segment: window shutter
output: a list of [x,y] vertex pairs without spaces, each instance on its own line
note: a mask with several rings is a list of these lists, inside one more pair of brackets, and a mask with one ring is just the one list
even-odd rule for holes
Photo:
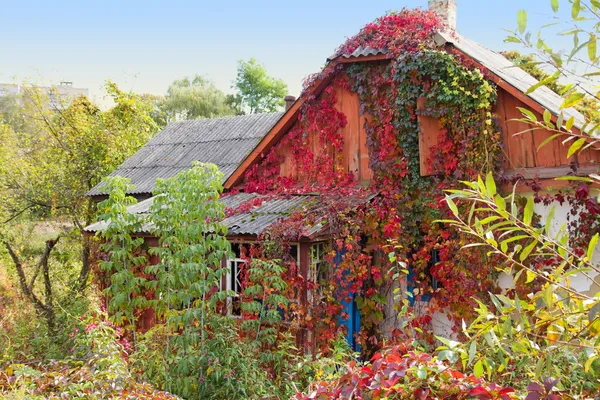
[[438,118],[421,114],[420,112],[426,109],[425,105],[426,101],[426,97],[420,97],[417,102],[417,107],[418,121],[420,126],[419,137],[420,176],[426,176],[433,175],[432,165],[431,148],[438,144],[441,130],[440,122]]

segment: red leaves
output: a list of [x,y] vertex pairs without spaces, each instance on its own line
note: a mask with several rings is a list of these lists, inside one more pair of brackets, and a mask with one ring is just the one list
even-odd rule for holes
[[[469,399],[475,397],[481,399],[508,400],[514,398],[511,394],[515,391],[511,388],[503,388],[493,383],[487,383],[471,375],[467,376],[434,359],[428,354],[415,351],[407,351],[406,346],[400,345],[385,350],[375,355],[367,365],[358,368],[354,363],[337,381],[313,383],[312,391],[309,395],[297,394],[295,399],[300,400],[315,398],[330,399],[350,398],[350,394],[356,399],[397,398],[432,399]],[[313,397],[318,393],[320,397]]]
[[435,13],[428,11],[403,9],[399,12],[386,15],[377,19],[373,22],[368,24],[356,35],[350,38],[336,51],[336,55],[350,54],[360,47],[367,48],[387,50],[392,58],[398,55],[403,51],[415,51],[422,42],[430,39],[433,34],[441,25],[438,17]]
[[575,192],[575,196],[577,200],[582,200],[588,197],[589,195],[589,186],[585,183],[581,183],[577,188]]

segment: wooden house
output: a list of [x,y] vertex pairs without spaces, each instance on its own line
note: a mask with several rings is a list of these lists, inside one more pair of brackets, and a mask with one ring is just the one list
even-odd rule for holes
[[[363,190],[363,196],[349,202],[354,207],[368,204],[377,196],[386,196],[373,185],[375,178],[372,134],[368,122],[372,119],[359,93],[347,80],[355,67],[373,66],[384,68],[395,60],[396,55],[385,47],[359,46],[348,53],[340,52],[328,60],[325,69],[284,113],[181,122],[170,125],[113,174],[129,177],[137,188],[133,193],[142,201],[130,209],[132,213],[146,214],[153,200],[150,196],[155,178],[172,176],[195,160],[216,163],[225,174],[223,202],[230,212],[224,222],[229,228],[228,238],[235,244],[236,257],[225,261],[229,274],[222,286],[242,294],[241,276],[245,261],[241,254],[244,244],[257,242],[273,225],[290,216],[291,212],[309,214],[323,206],[322,198],[335,190],[335,180],[339,179],[340,188],[350,180]],[[556,140],[537,150],[553,133],[542,129],[522,134],[530,126],[517,120],[523,118],[519,107],[530,110],[541,121],[545,109],[550,112],[552,121],[572,119],[576,133],[584,126],[584,117],[574,109],[561,109],[563,98],[544,86],[525,94],[538,81],[498,53],[460,35],[454,29],[455,1],[430,0],[430,7],[444,19],[445,27],[436,31],[431,39],[435,51],[447,53],[459,58],[473,70],[480,70],[495,90],[497,99],[490,108],[500,134],[501,164],[496,166],[496,175],[508,179],[519,176],[525,179],[537,179],[537,184],[549,191],[565,184],[553,179],[568,174],[585,175],[596,171],[600,158],[595,148],[590,148],[572,157],[567,157],[568,146]],[[309,222],[289,245],[289,258],[305,282],[319,281],[328,245],[335,237],[327,223],[319,220]],[[426,98],[422,95],[416,102],[416,117],[419,123],[418,150],[418,173],[423,177],[441,173],[432,169],[436,148],[445,129],[438,114],[429,112]],[[336,131],[339,143],[332,145],[319,136],[319,126],[309,132],[300,126],[303,113],[323,96],[334,98],[333,108],[342,121]],[[319,173],[335,177],[327,188],[311,190],[303,165],[298,163],[299,149],[291,144],[290,137],[300,132],[308,145],[299,151],[314,154],[327,153],[333,162],[317,166]],[[346,326],[348,341],[354,345],[363,318],[354,298],[339,298],[345,316],[338,323]],[[383,324],[393,329],[394,308],[385,306]],[[438,331],[447,329],[448,320],[441,316],[439,321],[432,320],[432,329]],[[306,288],[299,296],[299,302],[310,302],[315,296]],[[294,182],[305,190],[293,190],[291,185],[282,190],[281,182]],[[94,233],[102,229],[102,222],[86,227],[87,232]],[[274,190],[272,185],[258,188],[256,182],[269,181],[281,189]],[[301,337],[306,343],[317,340],[308,332]],[[154,243],[149,226],[141,234]],[[524,194],[531,191],[529,186],[517,185]],[[363,244],[366,252],[372,242],[367,237]],[[232,302],[229,312],[234,314],[240,312]],[[100,196],[100,191],[96,187],[89,195]],[[390,295],[387,302],[393,305],[394,297]],[[267,171],[265,159],[271,163]],[[396,105],[392,102],[381,107]],[[371,258],[375,264],[377,256]]]

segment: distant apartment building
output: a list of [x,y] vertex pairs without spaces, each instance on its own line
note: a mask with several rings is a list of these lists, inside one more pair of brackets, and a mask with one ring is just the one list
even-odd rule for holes
[[73,82],[68,82],[66,81],[54,86],[26,86],[19,84],[14,84],[0,83],[0,97],[11,95],[19,96],[24,94],[33,87],[39,90],[48,96],[48,105],[52,108],[62,108],[68,106],[73,99],[82,95],[89,97],[89,90],[86,88],[79,88],[73,87]]

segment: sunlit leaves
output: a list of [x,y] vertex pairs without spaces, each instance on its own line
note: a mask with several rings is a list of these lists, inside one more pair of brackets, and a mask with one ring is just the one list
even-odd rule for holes
[[577,19],[581,10],[581,1],[579,0],[573,0],[571,15],[573,19]]
[[518,29],[521,34],[524,34],[527,26],[527,14],[526,10],[519,10],[518,13],[517,17],[518,21]]
[[596,233],[592,238],[589,243],[587,251],[587,256],[588,260],[592,260],[595,251],[598,243],[599,237],[599,233]]
[[592,34],[590,34],[590,36],[588,44],[588,56],[590,60],[593,64],[596,60],[597,54],[597,39],[596,35]]
[[560,75],[560,71],[555,71],[553,74],[541,80],[537,83],[525,91],[525,94],[529,94],[536,90],[539,87],[544,86],[557,81]]
[[585,94],[580,92],[576,92],[576,93],[571,94],[566,97],[561,106],[561,108],[569,108],[574,106],[581,102],[584,98]]
[[586,140],[585,138],[579,138],[571,144],[568,150],[567,158],[569,158],[572,156],[585,144]]
[[[564,224],[556,233],[551,230],[555,209],[551,207],[542,227],[533,226],[536,220],[533,197],[529,195],[521,210],[515,206],[510,214],[505,211],[506,203],[517,204],[514,191],[509,199],[490,195],[491,178],[488,174],[484,183],[483,179],[465,183],[466,189],[449,191],[455,204],[461,204],[455,222],[445,221],[474,236],[474,242],[464,247],[466,251],[476,245],[487,245],[492,253],[502,255],[512,266],[509,271],[514,271],[514,284],[535,285],[544,282],[539,289],[534,289],[526,300],[499,295],[489,294],[495,309],[494,311],[478,300],[477,319],[466,328],[467,343],[455,350],[460,353],[464,364],[478,358],[473,368],[475,376],[493,376],[504,371],[508,363],[524,363],[519,367],[538,377],[551,373],[565,373],[555,367],[555,363],[572,350],[570,344],[575,336],[580,349],[585,349],[585,356],[577,359],[589,372],[600,350],[596,341],[596,315],[600,305],[600,297],[593,298],[570,287],[569,280],[573,275],[584,275],[591,271],[599,272],[600,268],[590,263],[598,243],[599,234],[595,234],[588,243],[586,257],[577,256],[568,246],[569,237]],[[534,267],[536,260],[547,260],[552,268]],[[534,364],[529,363],[530,357],[538,357],[539,361]],[[473,206],[467,218],[465,210],[472,202]],[[501,365],[496,364],[499,356],[502,361]],[[527,314],[521,313],[522,309],[527,310]],[[487,368],[493,364],[497,368]],[[540,338],[546,340],[540,344]]]

